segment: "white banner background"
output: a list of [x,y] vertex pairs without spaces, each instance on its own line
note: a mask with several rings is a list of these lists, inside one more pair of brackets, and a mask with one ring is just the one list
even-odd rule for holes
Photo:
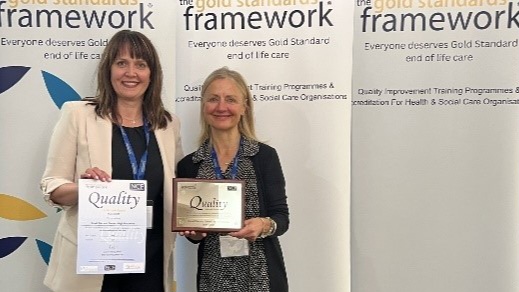
[[[448,291],[453,292],[513,292],[519,287],[518,176],[519,140],[519,99],[517,23],[509,20],[517,16],[518,7],[514,1],[408,1],[358,1],[355,14],[355,24],[352,141],[352,291],[387,292],[415,291],[426,292]],[[459,19],[452,26],[450,19]],[[413,29],[412,22],[414,16],[416,22]]]
[[[244,1],[223,1],[220,7],[201,7],[196,0],[192,9],[187,5],[177,5],[177,36],[176,40],[177,60],[177,110],[183,124],[183,139],[186,153],[194,151],[199,132],[199,88],[206,76],[216,68],[227,66],[243,74],[256,97],[255,106],[256,122],[259,138],[278,150],[286,179],[291,222],[289,231],[279,239],[284,252],[291,291],[349,291],[349,156],[351,40],[352,35],[351,16],[354,8],[351,1],[300,1],[308,4],[275,5],[259,4],[243,7]],[[177,269],[179,291],[194,291],[196,247],[183,239],[177,243],[177,265],[188,269]],[[231,28],[231,18],[227,16],[224,29],[220,22],[221,13],[239,14],[260,19],[252,23],[258,29],[253,29],[247,20],[243,30],[239,20],[235,29]],[[287,15],[282,29],[277,21],[269,29],[266,19],[277,13]],[[302,88],[296,89],[290,85],[307,85],[324,84],[326,88],[316,89]],[[236,46],[237,41],[255,41],[251,43]],[[200,18],[198,30],[195,21],[196,13]],[[325,39],[322,44],[315,44],[316,39]],[[262,89],[260,85],[268,87],[277,89]],[[291,28],[290,21],[297,26]],[[216,23],[219,29],[212,29]]]
[[[127,28],[143,32],[151,39],[159,51],[165,75],[165,102],[173,111],[174,75],[174,24],[171,15],[173,2],[166,0],[148,2],[127,1],[128,5],[68,5],[64,2],[42,1],[0,1],[0,87],[5,89],[7,77],[14,75],[7,67],[18,66],[31,67],[20,81],[0,94],[2,105],[0,109],[0,129],[1,139],[0,164],[0,246],[1,255],[0,262],[0,286],[3,291],[27,292],[48,291],[43,285],[43,278],[47,265],[42,257],[51,245],[60,214],[44,202],[38,185],[45,166],[48,144],[53,127],[59,116],[59,109],[50,95],[62,101],[95,95],[95,72],[98,61],[97,57],[102,51],[107,40],[118,30]],[[43,76],[56,76],[63,81],[49,85],[44,82]],[[14,243],[13,238],[26,238],[23,243],[15,248],[8,243]],[[94,13],[98,15],[97,21],[91,18]],[[43,12],[40,18],[36,16],[38,11]],[[130,12],[136,12],[128,18]],[[26,41],[33,41],[31,46]],[[47,12],[51,15],[48,21]]]
[[[252,84],[326,84],[327,90],[253,90],[258,95],[306,95],[304,100],[292,101],[281,100],[256,102],[256,109],[259,137],[279,150],[287,181],[292,223],[290,231],[282,239],[292,291],[308,290],[349,291],[349,120],[352,25],[349,20],[353,10],[352,3],[307,1],[305,5],[287,5],[284,9],[294,13],[291,20],[297,26],[300,21],[305,25],[297,28],[271,28],[218,31],[210,36],[181,29],[175,46],[175,18],[182,29],[182,18],[173,6],[194,1],[175,1],[131,2],[127,5],[67,5],[63,2],[40,1],[36,4],[13,1],[0,1],[1,52],[0,59],[2,98],[5,102],[0,111],[0,131],[2,136],[0,196],[4,209],[0,208],[0,241],[2,249],[0,286],[10,291],[31,292],[48,290],[41,284],[45,270],[45,252],[37,248],[49,249],[60,214],[43,202],[38,185],[44,167],[49,137],[59,114],[58,102],[95,95],[95,56],[103,50],[103,42],[120,29],[128,28],[142,31],[150,37],[159,51],[165,72],[165,102],[171,110],[175,106],[173,96],[176,81],[178,97],[187,96],[183,85],[198,85],[209,72],[220,66],[227,65],[242,72]],[[227,51],[186,49],[186,34],[208,40],[212,38],[245,39],[328,38],[330,43],[323,45],[309,44],[291,47],[267,45],[263,50],[269,54],[282,51],[291,57],[278,61],[268,59],[256,60],[228,60],[225,54],[245,52],[245,47]],[[194,291],[194,268],[196,261],[194,247],[183,243],[176,255],[179,291]],[[194,150],[198,126],[198,103],[179,103],[186,152]],[[10,88],[4,76],[13,76],[12,66],[30,67],[29,71]],[[63,41],[85,41],[85,46],[78,47],[72,43],[46,45],[48,39]],[[271,12],[281,7],[256,7],[240,8],[244,12],[254,10]],[[8,246],[17,237],[27,239],[15,250]],[[340,99],[326,100],[310,95],[341,95]],[[57,78],[53,86],[44,82],[43,75]],[[175,66],[175,48],[183,49],[178,55],[179,65]],[[130,23],[127,11],[137,11]],[[27,45],[23,40],[35,40],[35,45]],[[43,11],[41,18],[36,17],[38,11]],[[327,17],[334,26],[327,26]],[[97,20],[90,17],[97,12]]]

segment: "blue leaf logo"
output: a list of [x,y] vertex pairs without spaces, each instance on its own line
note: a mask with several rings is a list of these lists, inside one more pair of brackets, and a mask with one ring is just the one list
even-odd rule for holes
[[0,70],[0,94],[6,91],[12,87],[21,80],[26,73],[30,70],[30,67],[18,66],[10,66],[8,67],[1,67]]
[[62,80],[56,76],[46,71],[42,71],[43,78],[46,85],[48,91],[52,99],[57,106],[61,109],[64,102],[69,101],[77,100],[81,100],[80,96],[72,87]]
[[51,253],[52,247],[52,246],[40,240],[36,239],[36,242],[41,256],[45,263],[48,265]]
[[0,258],[1,258],[5,257],[17,250],[23,243],[27,238],[28,237],[8,237],[4,238],[0,238]]

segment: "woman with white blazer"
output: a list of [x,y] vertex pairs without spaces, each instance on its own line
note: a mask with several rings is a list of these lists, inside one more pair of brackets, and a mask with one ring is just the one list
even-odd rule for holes
[[[68,102],[63,105],[60,119],[56,125],[51,138],[46,168],[41,183],[44,198],[50,203],[63,208],[53,245],[50,261],[44,282],[53,292],[170,292],[173,286],[173,272],[172,253],[174,245],[174,235],[171,231],[172,182],[175,172],[175,165],[183,156],[181,145],[179,120],[165,109],[162,102],[163,73],[156,50],[150,40],[140,32],[124,30],[118,32],[112,37],[104,50],[98,67],[97,94],[94,98],[87,98],[81,101]],[[115,179],[139,179],[147,180],[147,199],[153,201],[153,227],[147,230],[146,253],[146,272],[142,274],[129,274],[85,275],[76,273],[78,213],[78,178],[108,181]],[[131,161],[138,162],[137,167],[132,167]]]

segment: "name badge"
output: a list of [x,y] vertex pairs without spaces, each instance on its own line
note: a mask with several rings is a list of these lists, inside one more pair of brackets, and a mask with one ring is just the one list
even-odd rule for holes
[[228,257],[245,256],[249,256],[249,242],[245,239],[240,239],[230,236],[220,236],[220,247],[221,257]]
[[153,200],[147,200],[147,229],[152,229],[153,227]]

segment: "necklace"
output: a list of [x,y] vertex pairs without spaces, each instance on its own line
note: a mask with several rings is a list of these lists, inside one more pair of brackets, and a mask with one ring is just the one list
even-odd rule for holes
[[129,122],[134,125],[135,124],[137,123],[138,119],[129,119],[121,115],[122,119]]
[[133,119],[128,119],[123,117],[123,120],[129,121],[131,124],[136,124],[136,120],[135,119],[131,120]]

